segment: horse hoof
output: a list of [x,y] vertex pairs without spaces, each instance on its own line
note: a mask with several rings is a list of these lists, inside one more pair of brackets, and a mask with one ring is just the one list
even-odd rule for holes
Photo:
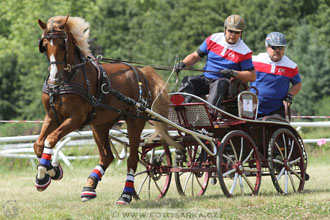
[[122,194],[121,196],[116,202],[117,205],[129,205],[132,199],[132,196],[127,194]]
[[93,199],[96,198],[96,192],[94,188],[92,187],[83,187],[83,190],[81,194],[81,198],[82,202],[85,202]]
[[36,175],[35,184],[35,185],[37,189],[37,191],[41,192],[45,190],[46,190],[46,189],[49,185],[51,183],[51,179],[49,175],[47,173],[43,179],[38,179]]
[[53,168],[55,171],[55,176],[51,177],[51,179],[56,180],[61,180],[63,177],[63,170],[60,164],[53,164]]

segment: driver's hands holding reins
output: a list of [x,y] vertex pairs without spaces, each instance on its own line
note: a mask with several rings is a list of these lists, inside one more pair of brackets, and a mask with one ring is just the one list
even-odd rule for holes
[[283,101],[287,102],[289,106],[290,104],[291,106],[293,99],[293,95],[290,93],[286,93],[288,94],[284,97]]
[[174,72],[178,73],[177,74],[186,67],[185,63],[181,62],[177,64],[174,66]]
[[236,77],[238,74],[235,70],[229,69],[222,69],[220,72],[224,78],[230,79],[232,77]]

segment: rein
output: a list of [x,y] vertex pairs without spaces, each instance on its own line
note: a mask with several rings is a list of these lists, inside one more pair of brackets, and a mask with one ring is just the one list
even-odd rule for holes
[[[147,64],[139,62],[133,61],[120,60],[118,59],[104,58],[103,56],[99,55],[98,54],[97,59],[98,61],[109,62],[120,62],[132,64],[137,64],[136,67],[141,68],[145,66],[150,66],[157,70],[167,70],[172,71],[174,68],[171,66],[162,65],[154,64]],[[183,70],[199,72],[220,73],[216,71],[211,71],[207,70],[197,69],[190,67],[185,67]]]

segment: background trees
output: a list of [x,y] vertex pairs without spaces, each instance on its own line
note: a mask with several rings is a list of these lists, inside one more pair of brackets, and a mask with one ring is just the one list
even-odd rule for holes
[[[285,34],[289,43],[286,53],[297,63],[303,80],[303,87],[301,93],[295,98],[293,107],[295,111],[302,115],[325,114],[329,108],[328,102],[330,91],[330,61],[330,24],[327,20],[330,16],[330,3],[326,0],[271,0],[267,1],[259,0],[233,1],[215,0],[202,1],[198,0],[182,0],[178,1],[170,0],[82,0],[78,1],[68,0],[54,1],[0,0],[0,118],[9,119],[17,118],[24,119],[42,119],[44,114],[41,104],[40,96],[42,85],[48,73],[46,60],[38,51],[38,39],[42,33],[37,23],[38,18],[46,21],[53,16],[60,15],[81,16],[91,24],[91,43],[92,50],[95,55],[101,54],[108,58],[137,61],[149,64],[173,65],[177,53],[182,58],[196,49],[209,34],[223,31],[223,22],[228,15],[236,13],[242,15],[246,21],[246,30],[242,38],[256,54],[265,51],[264,44],[264,38],[270,31],[280,31]],[[159,71],[166,80],[169,75],[170,71]],[[184,75],[197,73],[183,71],[179,78],[182,79]],[[174,79],[171,79],[171,88],[174,88]],[[200,62],[197,67],[202,68],[204,62]]]

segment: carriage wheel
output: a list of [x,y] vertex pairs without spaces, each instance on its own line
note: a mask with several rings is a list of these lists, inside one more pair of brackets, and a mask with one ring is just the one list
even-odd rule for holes
[[302,146],[298,140],[293,133],[289,130],[285,128],[282,128],[275,131],[269,143],[268,152],[268,160],[269,168],[272,180],[275,187],[277,191],[281,194],[287,194],[291,192],[300,192],[303,190],[305,179],[305,159]]
[[230,132],[222,139],[217,155],[217,173],[221,188],[224,193],[227,197],[231,197],[235,194],[247,194],[257,195],[260,187],[261,181],[261,168],[260,161],[256,146],[254,142],[250,136],[242,131],[236,130]]
[[135,175],[135,186],[137,186],[137,195],[142,199],[148,199],[157,198],[159,199],[165,196],[169,188],[172,176],[172,174],[169,169],[172,168],[172,162],[170,150],[167,146],[159,146],[157,147],[145,147],[139,152],[140,156],[140,164]]
[[[182,165],[186,165],[181,172],[174,172],[175,181],[178,193],[183,196],[189,195],[193,196],[197,195],[200,196],[205,193],[208,186],[209,180],[211,173],[199,170],[197,170],[201,168],[205,168],[205,163],[207,163],[207,154],[200,145],[196,144],[197,145],[191,145],[186,148],[187,152],[187,162]],[[185,167],[189,169],[189,171],[184,171]]]

